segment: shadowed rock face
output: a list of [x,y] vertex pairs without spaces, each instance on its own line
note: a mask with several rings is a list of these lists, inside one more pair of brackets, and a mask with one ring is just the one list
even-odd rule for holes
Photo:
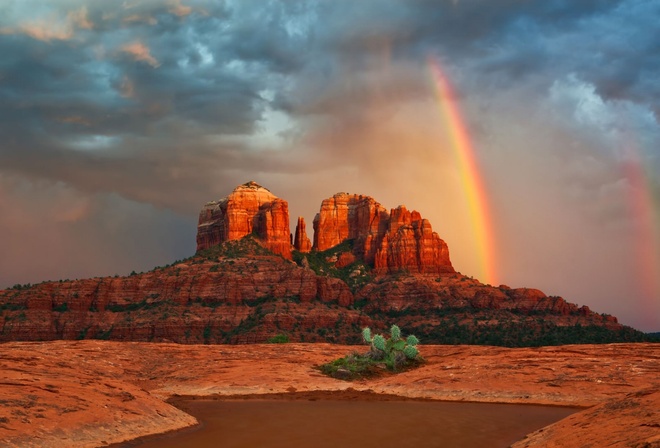
[[[353,293],[342,279],[322,275],[265,251],[258,243],[249,239],[228,242],[170,266],[126,277],[111,277],[44,283],[25,288],[0,291],[0,302],[4,309],[0,315],[0,340],[109,339],[128,341],[172,341],[180,343],[241,343],[262,342],[280,333],[286,333],[292,341],[360,343],[360,329],[366,325],[383,332],[393,323],[398,323],[427,342],[446,340],[459,330],[477,334],[497,325],[507,325],[528,331],[550,331],[546,326],[569,327],[577,324],[618,331],[624,328],[614,317],[601,315],[533,289],[488,286],[454,272],[436,278],[425,275],[391,275],[376,277]],[[332,264],[341,266],[350,262],[354,255],[345,252]],[[512,340],[503,339],[502,343],[517,345],[516,335],[511,333]],[[497,344],[497,338],[473,341]]]
[[142,341],[168,340],[183,343],[230,343],[263,342],[280,331],[292,334],[339,326],[369,325],[371,321],[350,308],[353,302],[353,296],[347,285],[338,278],[318,276],[314,273],[267,251],[251,238],[236,241],[230,241],[170,266],[125,277],[111,277],[44,283],[20,290],[0,290],[0,304],[7,303],[11,312],[0,314],[0,340],[107,339]]
[[291,258],[291,248],[289,222],[288,203],[272,194],[269,190],[253,182],[249,182],[235,188],[231,194],[220,200],[207,203],[202,209],[199,216],[197,239],[197,251],[203,250],[228,241],[240,239],[253,233],[261,239],[265,247],[277,254],[289,259]]

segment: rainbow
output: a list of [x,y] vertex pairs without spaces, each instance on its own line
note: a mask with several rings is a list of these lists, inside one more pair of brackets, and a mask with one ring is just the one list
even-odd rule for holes
[[478,250],[479,263],[480,267],[479,279],[486,283],[494,285],[497,278],[494,259],[495,251],[491,219],[488,206],[486,193],[478,167],[477,161],[467,127],[460,112],[452,87],[436,59],[430,58],[428,64],[431,70],[433,82],[441,115],[448,134],[449,145],[453,149],[459,168],[462,188],[467,202],[472,230]]
[[660,246],[660,223],[657,219],[654,207],[654,198],[652,192],[651,175],[646,173],[639,149],[632,138],[628,138],[623,147],[623,154],[622,171],[629,184],[629,207],[634,224],[635,250],[635,257],[641,296],[649,312],[646,317],[650,325],[658,325],[657,311],[653,310],[653,302],[660,297],[660,280],[656,277],[660,269],[660,255],[657,250]]

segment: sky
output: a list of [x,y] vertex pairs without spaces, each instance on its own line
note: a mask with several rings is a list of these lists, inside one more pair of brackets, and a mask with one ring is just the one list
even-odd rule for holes
[[0,286],[145,271],[194,254],[197,215],[204,203],[224,197],[238,184],[254,180],[288,202],[293,224],[300,214],[310,224],[322,200],[340,191],[370,195],[388,209],[403,204],[420,212],[448,244],[454,268],[466,275],[483,278],[483,252],[469,208],[462,171],[442,111],[449,98],[439,94],[432,66],[437,67],[452,87],[455,105],[470,143],[492,246],[492,284],[536,288],[599,312],[617,316],[621,322],[645,331],[660,331],[660,27],[660,2],[653,0],[410,0],[228,1],[184,0],[156,1],[0,0]]

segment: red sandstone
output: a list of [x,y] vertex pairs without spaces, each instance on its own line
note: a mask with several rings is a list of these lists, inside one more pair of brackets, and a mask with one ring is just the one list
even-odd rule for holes
[[447,245],[432,229],[428,220],[423,219],[417,211],[410,212],[402,205],[389,212],[371,197],[344,193],[340,193],[323,201],[319,212],[314,219],[314,250],[323,251],[349,240],[353,240],[353,253],[367,263],[373,265],[376,273],[385,274],[403,271],[414,273],[429,274],[454,273]]
[[374,267],[377,273],[394,273],[401,270],[417,273],[431,274],[454,273],[449,257],[449,251],[446,243],[432,229],[429,221],[421,218],[420,214],[415,211],[410,212],[402,205],[391,211],[387,231],[382,237],[375,258]]
[[314,220],[314,250],[323,251],[333,247],[349,239],[354,240],[354,248],[355,254],[364,259],[365,263],[372,264],[377,250],[377,241],[386,229],[388,217],[387,210],[371,197],[345,193],[339,193],[330,198],[323,200],[320,209]]
[[265,247],[275,253],[291,259],[291,247],[289,223],[288,203],[272,194],[269,190],[253,182],[249,182],[239,186],[228,196],[218,201],[207,203],[201,211],[199,217],[197,240],[197,247],[198,251],[220,244],[226,241],[237,240],[254,233],[263,241]]
[[311,242],[306,233],[306,225],[303,217],[299,217],[297,223],[295,232],[294,245],[294,249],[298,251],[303,253],[307,253],[311,251],[312,247]]
[[226,397],[304,392],[310,394],[332,391],[369,391],[375,393],[436,400],[538,404],[591,407],[529,436],[514,446],[582,447],[587,446],[638,447],[657,447],[660,440],[660,350],[657,344],[572,345],[568,346],[514,349],[482,346],[421,346],[421,352],[427,361],[421,368],[369,381],[346,382],[323,376],[313,367],[366,347],[323,344],[253,345],[189,345],[96,341],[55,341],[51,342],[11,342],[0,345],[0,441],[7,447],[95,447],[196,424],[193,418],[163,401],[176,395]]
[[[131,341],[173,341],[182,343],[263,342],[281,332],[287,333],[292,341],[321,342],[347,342],[355,327],[368,326],[382,331],[388,323],[368,316],[407,311],[396,322],[410,328],[423,324],[434,326],[443,322],[435,311],[443,308],[470,309],[469,313],[454,315],[462,324],[470,326],[476,317],[495,326],[500,318],[533,325],[541,314],[545,322],[561,326],[580,325],[598,325],[611,329],[623,328],[613,317],[601,315],[567,302],[559,297],[549,297],[537,290],[524,288],[514,289],[488,286],[456,273],[433,277],[426,275],[386,276],[365,284],[354,294],[341,279],[320,275],[275,255],[255,255],[236,257],[220,254],[216,257],[196,257],[146,273],[129,276],[42,283],[25,289],[0,291],[0,302],[8,308],[0,314],[0,341],[23,340],[80,339],[98,338]],[[341,253],[334,262],[337,267],[352,263],[354,255]],[[367,301],[362,310],[350,307],[357,300]],[[230,243],[249,247],[249,241]]]

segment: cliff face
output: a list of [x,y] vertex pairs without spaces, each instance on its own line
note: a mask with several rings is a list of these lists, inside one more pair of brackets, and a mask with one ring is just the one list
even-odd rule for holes
[[265,247],[275,253],[291,259],[291,249],[288,206],[287,201],[278,198],[265,188],[252,181],[235,188],[231,194],[220,200],[207,203],[202,209],[199,216],[197,239],[197,252],[217,245],[227,241],[237,240],[254,233],[259,237]]
[[322,201],[320,211],[316,216],[313,223],[314,231],[314,239],[313,250],[323,251],[335,246],[349,239],[354,240],[354,252],[369,264],[373,263],[379,237],[384,233],[387,227],[388,215],[387,210],[371,197],[360,195],[344,193],[339,193]]
[[353,296],[346,284],[337,278],[320,276],[278,256],[266,253],[258,243],[250,239],[224,243],[210,251],[167,267],[126,277],[112,277],[44,283],[20,290],[0,290],[0,302],[7,311],[0,314],[0,341],[17,340],[83,339],[88,338],[145,341],[169,340],[182,343],[219,342],[262,342],[279,332],[295,332],[294,328],[303,333],[321,327],[349,326],[360,323],[367,325],[370,320],[349,309],[353,302]]
[[391,211],[387,231],[380,239],[380,243],[375,258],[374,267],[377,272],[383,274],[396,272],[402,270],[419,273],[430,274],[452,273],[454,270],[450,262],[447,244],[433,231],[428,220],[422,219],[419,213],[415,211],[410,212],[402,205]]
[[323,201],[319,212],[314,219],[314,250],[324,251],[347,240],[353,240],[353,252],[368,264],[374,266],[376,274],[384,274],[405,271],[413,273],[432,274],[449,273],[455,272],[449,259],[448,245],[432,230],[430,223],[415,211],[410,212],[402,205],[389,212],[371,197],[344,193],[340,193]]
[[[360,329],[367,326],[381,332],[395,322],[427,343],[484,343],[492,345],[524,345],[546,341],[550,343],[575,342],[575,339],[552,339],[578,324],[583,328],[595,326],[612,333],[598,333],[598,342],[629,340],[630,333],[618,335],[625,328],[610,316],[604,316],[533,289],[488,286],[456,273],[444,274],[440,277],[405,275],[382,276],[367,282],[353,293],[341,278],[317,274],[312,270],[266,252],[257,242],[249,238],[226,243],[170,266],[126,277],[112,277],[44,283],[23,288],[0,291],[0,340],[105,339],[128,341],[172,341],[180,343],[262,343],[280,333],[288,334],[290,341],[360,343]],[[327,264],[349,265],[355,255],[345,252]]]

